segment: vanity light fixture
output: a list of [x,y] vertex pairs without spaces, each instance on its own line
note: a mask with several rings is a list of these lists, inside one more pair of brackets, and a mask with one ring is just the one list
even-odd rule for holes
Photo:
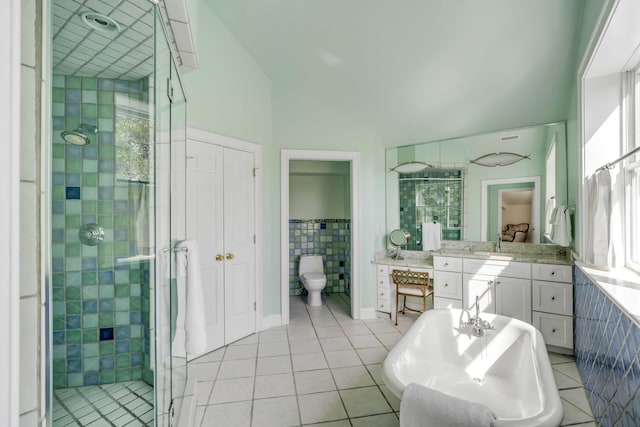
[[418,173],[434,166],[420,161],[411,161],[407,162],[401,163],[390,169],[390,171],[401,173]]
[[515,153],[503,152],[498,153],[492,153],[484,155],[479,157],[474,160],[470,160],[470,163],[478,164],[479,165],[489,167],[505,166],[513,164],[518,162],[524,159],[530,159],[530,155],[522,155]]

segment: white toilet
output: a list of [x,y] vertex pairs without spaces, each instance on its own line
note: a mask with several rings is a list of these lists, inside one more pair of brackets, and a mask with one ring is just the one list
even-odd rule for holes
[[300,257],[299,268],[299,278],[308,293],[307,304],[310,306],[322,306],[321,292],[326,286],[326,277],[324,273],[323,260],[321,255],[304,255]]

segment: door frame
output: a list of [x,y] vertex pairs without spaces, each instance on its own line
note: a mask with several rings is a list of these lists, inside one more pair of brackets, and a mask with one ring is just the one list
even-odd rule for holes
[[532,212],[536,214],[532,218],[532,222],[533,230],[531,242],[535,243],[540,241],[540,221],[541,217],[540,208],[540,192],[541,180],[539,176],[534,176],[530,177],[510,178],[503,179],[482,180],[481,215],[481,241],[487,241],[487,236],[488,214],[487,215],[488,203],[488,185],[496,185],[522,183],[528,183],[532,182],[534,184],[532,206]]
[[257,144],[199,129],[187,127],[187,140],[193,140],[247,152],[253,153],[254,157],[255,184],[254,189],[254,207],[255,211],[254,222],[256,240],[254,256],[255,256],[255,299],[256,305],[255,328],[256,333],[262,330],[263,304],[263,263],[262,240],[262,146]]
[[351,226],[351,316],[355,319],[361,318],[360,307],[360,273],[361,269],[360,226],[361,222],[360,213],[360,152],[312,150],[292,150],[282,149],[281,154],[281,321],[283,325],[289,323],[289,196],[289,168],[291,160],[343,161],[350,162],[350,176]]

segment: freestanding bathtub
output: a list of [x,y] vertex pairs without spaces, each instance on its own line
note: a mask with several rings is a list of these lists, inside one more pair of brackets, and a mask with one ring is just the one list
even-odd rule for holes
[[486,405],[496,414],[496,426],[559,426],[563,418],[563,409],[542,335],[533,326],[519,320],[499,315],[481,313],[481,318],[490,322],[495,329],[485,330],[482,337],[472,336],[470,328],[463,328],[461,320],[468,320],[470,312],[453,309],[435,309],[424,312],[390,352],[383,363],[382,374],[388,388],[400,398],[405,387],[411,383],[417,383],[456,397]]

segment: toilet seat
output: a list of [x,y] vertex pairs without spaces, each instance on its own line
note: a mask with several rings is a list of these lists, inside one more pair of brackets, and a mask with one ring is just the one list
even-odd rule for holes
[[309,272],[311,273],[306,273],[301,276],[306,280],[312,281],[323,280],[325,279],[325,274],[321,273],[317,273]]

